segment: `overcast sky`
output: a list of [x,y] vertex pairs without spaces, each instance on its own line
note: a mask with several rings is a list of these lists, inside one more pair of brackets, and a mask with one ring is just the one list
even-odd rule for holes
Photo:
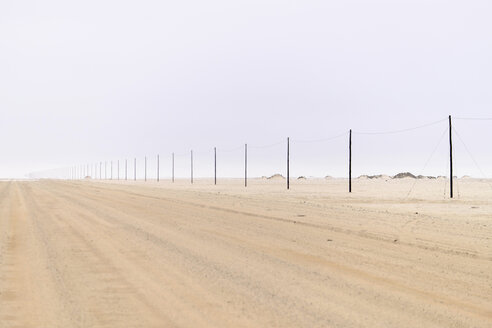
[[[250,146],[252,175],[266,175],[285,171],[285,143],[269,148],[253,148],[278,142],[291,136],[293,175],[346,176],[347,136],[320,143],[300,143],[295,141],[327,138],[345,133],[351,128],[356,132],[399,130],[445,119],[449,113],[457,117],[492,117],[492,4],[491,0],[445,1],[428,0],[348,1],[252,1],[226,0],[192,1],[127,1],[115,0],[57,1],[1,0],[0,5],[0,177],[22,177],[33,171],[136,157],[149,156],[149,165],[155,165],[155,156],[160,153],[164,175],[169,175],[170,153],[177,152],[177,175],[188,175],[190,148],[196,151],[197,175],[211,176],[213,146],[217,146],[222,175],[240,176],[242,171],[242,150],[224,153],[247,142]],[[447,121],[402,134],[376,135],[354,134],[354,174],[411,172],[438,175],[447,173]],[[479,170],[460,141],[456,140],[457,175],[492,176],[492,121],[455,120],[455,127],[483,172]]]

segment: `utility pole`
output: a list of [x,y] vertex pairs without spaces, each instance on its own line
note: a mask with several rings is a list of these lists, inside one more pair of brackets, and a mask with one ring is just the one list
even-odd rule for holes
[[290,139],[288,136],[287,141],[287,190],[291,189],[290,188]]
[[449,117],[449,139],[450,159],[450,198],[453,198],[453,166],[452,147],[452,119],[450,114]]
[[352,191],[352,131],[350,128],[349,135],[349,193],[353,192]]
[[193,184],[193,152],[191,149],[191,184]]
[[245,177],[244,175],[245,181],[244,181],[245,183],[245,187],[247,187],[247,144],[245,144]]

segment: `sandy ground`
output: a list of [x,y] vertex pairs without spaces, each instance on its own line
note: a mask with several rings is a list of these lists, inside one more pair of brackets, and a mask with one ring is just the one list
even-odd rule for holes
[[0,327],[492,327],[492,183],[465,178],[458,181],[457,200],[446,199],[447,181],[404,181],[354,181],[354,193],[348,195],[345,180],[319,180],[293,181],[291,191],[285,190],[284,181],[251,181],[248,188],[241,187],[241,180],[220,181],[220,186],[211,186],[209,180],[200,180],[191,187],[187,181],[170,182],[27,181],[0,182]]

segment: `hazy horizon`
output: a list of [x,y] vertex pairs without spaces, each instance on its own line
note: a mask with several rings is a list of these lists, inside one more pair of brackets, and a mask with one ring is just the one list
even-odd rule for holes
[[[155,177],[156,155],[161,155],[161,177],[170,177],[171,153],[176,152],[176,176],[186,178],[189,174],[189,151],[195,151],[195,177],[213,176],[213,148],[217,147],[219,176],[242,177],[244,169],[243,146],[248,142],[249,170],[250,177],[285,173],[286,138],[291,137],[291,175],[347,177],[348,159],[348,130],[353,129],[353,176],[407,172],[426,175],[449,175],[447,116],[453,115],[455,172],[457,176],[492,177],[492,153],[488,144],[492,137],[492,120],[466,120],[458,118],[492,118],[492,88],[492,3],[488,1],[290,1],[186,1],[182,2],[142,1],[88,1],[77,3],[49,0],[42,3],[28,1],[2,1],[0,8],[0,178],[24,178],[28,173],[62,168],[120,160],[137,158],[142,169],[144,156],[149,156],[149,172]],[[363,134],[412,128],[440,121],[427,127],[395,134]],[[302,142],[334,137],[341,136],[325,142]]]

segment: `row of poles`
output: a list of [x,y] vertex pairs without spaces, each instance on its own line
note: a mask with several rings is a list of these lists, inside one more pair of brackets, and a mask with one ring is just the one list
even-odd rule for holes
[[[452,151],[453,147],[452,140],[452,119],[450,114],[449,117],[449,145],[450,167],[450,198],[453,198],[453,162]],[[348,173],[348,190],[350,194],[352,191],[352,131],[350,128],[349,133],[349,150]],[[79,167],[78,173],[77,171],[77,167],[72,167],[72,177],[74,180],[78,176],[82,175],[82,177],[88,176],[91,168],[89,164]],[[244,144],[244,186],[247,187],[248,183],[248,145]],[[287,178],[286,176],[287,189],[290,189],[290,139],[288,136],[287,141]],[[217,185],[217,148],[214,146],[214,184]],[[193,150],[191,150],[190,155],[191,170],[190,171],[190,181],[193,185]],[[175,154],[172,152],[172,182],[175,183],[175,177],[174,173],[175,169]],[[157,181],[160,182],[160,174],[159,155],[157,155]],[[135,157],[134,162],[134,180],[137,181],[137,160]],[[147,181],[147,157],[145,157],[144,172],[144,180]],[[125,159],[125,175],[124,179],[128,181],[128,161]],[[117,164],[117,179],[120,180],[120,162],[118,159]],[[110,165],[110,180],[113,180],[113,163],[111,160]],[[102,179],[102,161],[99,164],[99,179]],[[107,174],[107,161],[104,164],[105,179],[108,179]],[[94,171],[97,172],[97,163]]]

